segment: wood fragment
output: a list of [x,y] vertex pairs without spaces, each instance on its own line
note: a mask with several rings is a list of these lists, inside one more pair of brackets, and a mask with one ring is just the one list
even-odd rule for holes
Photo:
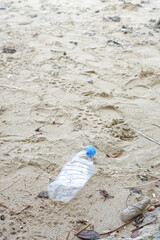
[[66,240],[69,240],[70,232],[67,234]]
[[1,190],[0,191],[1,192],[2,192],[9,188],[18,181],[19,181],[21,177],[20,177],[11,184],[5,188]]
[[91,224],[89,224],[87,225],[81,229],[77,232],[74,234],[76,235],[88,228]]
[[150,184],[153,183],[160,181],[160,178],[157,179],[148,183],[136,186],[128,186],[123,189],[128,189],[139,188]]
[[102,233],[100,234],[101,236],[106,235],[112,233],[122,228],[130,223],[136,219],[134,218],[130,220],[124,224],[115,229],[112,230],[105,233]]

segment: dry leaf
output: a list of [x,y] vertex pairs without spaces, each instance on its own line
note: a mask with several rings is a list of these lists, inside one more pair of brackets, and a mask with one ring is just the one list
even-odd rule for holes
[[118,157],[121,153],[116,153],[118,154],[109,155],[111,154],[106,154],[107,157],[114,158]]
[[83,231],[78,234],[77,233],[77,237],[79,237],[81,239],[91,240],[95,240],[100,238],[100,235],[96,232],[92,230],[85,230]]
[[114,198],[114,196],[109,195],[107,191],[105,190],[99,190],[100,194],[104,196],[105,200],[108,198]]

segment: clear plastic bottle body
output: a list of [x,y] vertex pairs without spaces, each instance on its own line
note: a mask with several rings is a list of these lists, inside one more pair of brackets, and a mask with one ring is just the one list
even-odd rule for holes
[[49,185],[48,187],[48,191],[49,197],[53,200],[67,202],[71,200],[86,183],[93,174],[94,172],[94,167],[93,163],[92,158],[87,155],[85,150],[83,150],[75,155],[71,160],[64,165],[60,173],[54,182]]

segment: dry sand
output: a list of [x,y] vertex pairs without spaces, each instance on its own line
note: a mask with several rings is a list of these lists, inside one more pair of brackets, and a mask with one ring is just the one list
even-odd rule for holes
[[[1,69],[0,74],[1,81],[0,86],[1,98],[0,115],[1,120],[0,133],[1,154],[0,165],[0,214],[5,216],[5,221],[0,220],[0,235],[3,240],[13,239],[48,239],[59,240],[66,239],[67,233],[71,230],[71,235],[82,226],[75,221],[83,219],[94,225],[96,231],[100,233],[117,227],[122,224],[120,214],[126,206],[126,199],[130,192],[124,186],[134,186],[146,183],[137,178],[137,174],[144,175],[148,174],[159,177],[160,163],[159,159],[160,151],[159,145],[148,140],[137,133],[134,129],[138,129],[151,137],[160,141],[160,34],[160,29],[151,27],[159,20],[160,0],[153,0],[140,6],[129,4],[116,0],[83,0],[59,1],[43,0],[9,1],[0,2],[0,6],[7,9],[0,9],[0,65]],[[87,144],[91,144],[98,150],[94,159],[95,167],[95,174],[74,199],[67,204],[53,202],[48,199],[35,198],[39,192],[46,189],[50,178],[54,180],[62,167],[72,155],[81,150]],[[129,203],[142,199],[147,196],[154,202],[160,201],[160,191],[158,183],[141,187],[142,194],[129,197]],[[117,233],[117,237],[129,238],[134,227],[131,225]],[[105,188],[114,197],[105,201],[98,191]],[[105,18],[117,15],[121,17],[120,22],[107,22]],[[3,53],[3,48],[13,48],[17,51],[13,54]],[[18,215],[11,215],[12,211],[17,213],[28,206],[32,206]],[[116,158],[110,158],[105,155],[118,153],[122,153]],[[43,125],[38,133],[34,130]],[[138,0],[129,2],[140,4]]]

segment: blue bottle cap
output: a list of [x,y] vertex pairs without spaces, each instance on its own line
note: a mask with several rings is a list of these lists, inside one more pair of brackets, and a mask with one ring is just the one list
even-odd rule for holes
[[95,154],[96,153],[96,149],[92,146],[91,145],[87,145],[84,149],[85,150],[87,155],[92,158]]

